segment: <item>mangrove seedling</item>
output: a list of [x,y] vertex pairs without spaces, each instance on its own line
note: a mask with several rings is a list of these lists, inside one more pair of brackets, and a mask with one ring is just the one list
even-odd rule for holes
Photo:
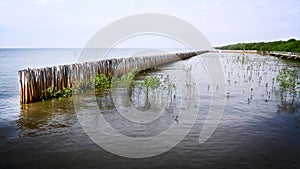
[[295,98],[297,94],[297,90],[298,90],[300,86],[299,87],[299,82],[297,82],[297,74],[295,70],[287,69],[288,68],[283,68],[279,73],[276,78],[276,81],[279,82],[280,92],[281,90],[281,98],[282,100],[287,98],[289,93],[291,96],[292,94],[292,103],[294,102],[294,98]]

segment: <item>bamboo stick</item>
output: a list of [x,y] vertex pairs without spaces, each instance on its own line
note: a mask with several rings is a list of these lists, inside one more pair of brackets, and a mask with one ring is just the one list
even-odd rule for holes
[[188,59],[189,58],[201,54],[208,52],[206,51],[198,51],[194,52],[189,52],[172,54],[168,54],[152,56],[145,56],[128,58],[106,59],[94,62],[89,62],[67,65],[62,65],[37,69],[30,69],[30,68],[18,71],[20,94],[20,103],[25,104],[40,100],[45,99],[51,98],[51,93],[47,92],[50,87],[53,92],[67,88],[70,88],[76,83],[88,80],[95,75],[100,74],[104,74],[109,77],[122,75],[121,74],[130,72],[133,68],[139,71],[150,68],[159,66],[180,60]]

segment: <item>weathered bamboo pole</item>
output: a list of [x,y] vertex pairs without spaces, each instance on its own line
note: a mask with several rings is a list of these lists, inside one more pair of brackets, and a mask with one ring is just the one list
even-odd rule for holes
[[104,74],[110,77],[127,73],[134,69],[138,71],[171,63],[179,60],[183,60],[201,54],[208,52],[209,51],[198,51],[194,52],[190,52],[171,54],[160,55],[150,56],[145,56],[125,58],[119,58],[105,59],[100,61],[80,63],[68,65],[62,65],[56,66],[37,69],[30,69],[30,68],[18,71],[19,80],[20,96],[20,103],[23,104],[31,103],[33,102],[51,98],[51,94],[49,94],[49,90],[55,92],[67,88],[71,88],[76,82],[80,82],[85,81],[97,74]]

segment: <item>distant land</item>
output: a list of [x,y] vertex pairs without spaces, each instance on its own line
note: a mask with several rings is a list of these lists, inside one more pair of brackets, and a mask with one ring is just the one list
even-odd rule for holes
[[292,39],[290,39],[286,41],[279,40],[281,41],[263,42],[258,42],[244,43],[240,43],[228,45],[218,47],[214,47],[217,49],[226,50],[249,50],[268,51],[276,51],[295,52],[300,53],[300,40]]

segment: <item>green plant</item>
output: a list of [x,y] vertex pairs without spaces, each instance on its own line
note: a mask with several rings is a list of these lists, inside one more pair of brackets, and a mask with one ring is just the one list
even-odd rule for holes
[[122,84],[125,85],[126,88],[133,88],[134,86],[134,79],[136,72],[133,70],[134,71],[130,71],[129,73],[122,75],[121,80]]
[[268,51],[277,51],[296,52],[300,52],[300,40],[292,39],[290,39],[286,41],[281,41],[263,42],[245,43],[241,43],[228,45],[219,47],[215,47],[218,49],[227,50],[249,50]]
[[50,87],[48,88],[47,88],[46,92],[50,93],[51,95],[52,93],[52,88]]
[[297,75],[295,70],[291,70],[286,68],[283,68],[279,73],[276,79],[279,83],[280,88],[285,92],[286,91],[294,93],[293,92],[295,91],[297,83],[296,82]]
[[65,88],[63,91],[63,97],[67,97],[72,96],[72,89],[70,88]]
[[300,83],[298,82],[297,81],[297,74],[295,70],[287,69],[288,68],[283,68],[279,73],[276,78],[276,81],[279,82],[279,86],[281,91],[282,100],[283,98],[284,94],[286,99],[288,93],[292,95],[294,101],[294,97],[297,95],[297,91],[300,87]]
[[112,87],[124,87],[128,89],[132,89],[134,86],[134,78],[136,74],[136,71],[134,70],[132,70],[128,73],[124,74],[120,77],[114,77],[110,80],[114,83],[112,83]]
[[62,97],[63,96],[63,92],[61,90],[57,90],[59,91],[56,91],[52,93],[52,97],[57,98]]
[[103,74],[99,74],[101,75],[98,75],[92,79],[94,81],[95,85],[95,90],[98,91],[102,91],[106,89],[109,89],[111,86],[111,78],[110,78]]
[[91,79],[81,81],[76,83],[72,86],[72,88],[66,90],[65,94],[68,95],[71,93],[75,92],[76,93],[82,93],[88,91],[95,91],[96,94],[99,94],[105,90],[111,88],[111,84],[112,78],[109,77],[104,74],[100,74],[95,76],[90,78]]
[[[176,88],[175,84],[171,82],[170,77],[168,75],[164,78],[163,83],[163,89],[169,91],[173,90],[171,89],[176,89]],[[190,85],[192,84],[186,83],[187,86]]]
[[160,87],[161,83],[160,79],[159,78],[155,76],[150,76],[152,77],[147,77],[143,80],[139,82],[139,85],[145,87],[146,87],[147,91],[150,87],[152,89],[156,89]]
[[[53,91],[51,87],[49,87],[46,91],[49,95],[49,97],[54,98],[59,98],[72,96],[72,88],[64,88],[61,90]],[[42,100],[42,101],[48,98],[42,97],[41,96]]]

